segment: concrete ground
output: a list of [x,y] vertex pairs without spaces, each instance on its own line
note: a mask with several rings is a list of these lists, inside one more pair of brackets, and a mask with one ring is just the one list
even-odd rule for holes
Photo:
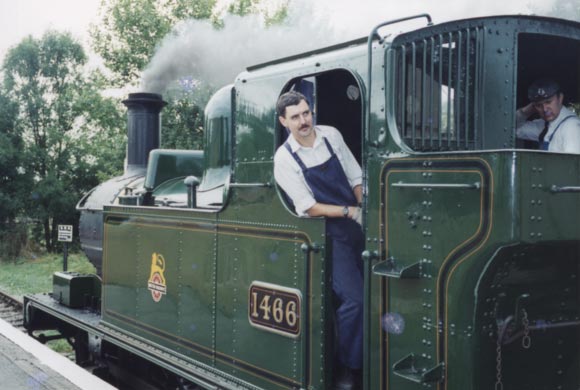
[[4,321],[0,320],[0,389],[11,390],[116,390],[112,386],[89,373],[69,360],[10,325]]

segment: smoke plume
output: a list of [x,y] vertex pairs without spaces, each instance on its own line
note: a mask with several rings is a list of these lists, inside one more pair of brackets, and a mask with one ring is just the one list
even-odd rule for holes
[[285,56],[291,55],[318,48],[334,43],[341,39],[341,34],[337,34],[330,29],[329,25],[321,22],[315,23],[311,17],[296,18],[291,15],[284,25],[265,27],[259,16],[248,16],[242,17],[230,15],[225,18],[225,27],[219,30],[214,28],[209,21],[188,20],[181,23],[165,38],[142,76],[142,90],[151,92],[162,93],[170,83],[184,77],[189,77],[217,87],[233,82],[236,75],[243,71],[246,67]]
[[[164,39],[142,77],[142,90],[163,93],[170,83],[184,79],[194,86],[198,81],[217,87],[233,82],[236,75],[249,66],[368,35],[373,27],[383,21],[421,13],[431,13],[435,23],[456,19],[498,14],[530,12],[530,3],[539,3],[538,0],[513,0],[507,3],[503,0],[491,0],[475,3],[462,0],[443,0],[431,3],[417,0],[402,2],[379,0],[361,0],[354,3],[350,0],[320,0],[313,2],[306,0],[292,0],[289,4],[289,16],[283,25],[265,27],[261,18],[256,16],[226,16],[224,28],[217,30],[208,21],[190,20],[181,23]],[[393,33],[399,33],[404,27],[397,26]],[[418,24],[424,26],[426,21],[420,20]]]

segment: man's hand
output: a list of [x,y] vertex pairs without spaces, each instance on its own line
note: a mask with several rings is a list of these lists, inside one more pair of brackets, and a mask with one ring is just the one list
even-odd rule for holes
[[525,106],[518,109],[522,116],[526,118],[530,117],[531,115],[535,113],[535,109],[533,103],[529,103],[529,104]]
[[360,225],[362,226],[362,211],[360,207],[356,207],[350,206],[349,209],[349,213],[348,217],[356,222]]

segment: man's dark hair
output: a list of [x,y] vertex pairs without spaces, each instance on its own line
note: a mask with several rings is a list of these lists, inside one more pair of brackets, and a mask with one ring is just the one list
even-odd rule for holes
[[286,107],[294,105],[298,105],[302,100],[306,101],[308,104],[308,101],[305,96],[301,93],[296,91],[290,91],[281,95],[277,101],[276,108],[278,115],[284,117],[286,111]]

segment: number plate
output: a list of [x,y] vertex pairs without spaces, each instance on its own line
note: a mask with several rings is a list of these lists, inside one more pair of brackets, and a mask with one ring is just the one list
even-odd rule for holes
[[251,325],[261,329],[289,337],[296,338],[300,336],[301,306],[301,294],[299,290],[261,282],[254,281],[249,288],[249,294],[248,315]]

